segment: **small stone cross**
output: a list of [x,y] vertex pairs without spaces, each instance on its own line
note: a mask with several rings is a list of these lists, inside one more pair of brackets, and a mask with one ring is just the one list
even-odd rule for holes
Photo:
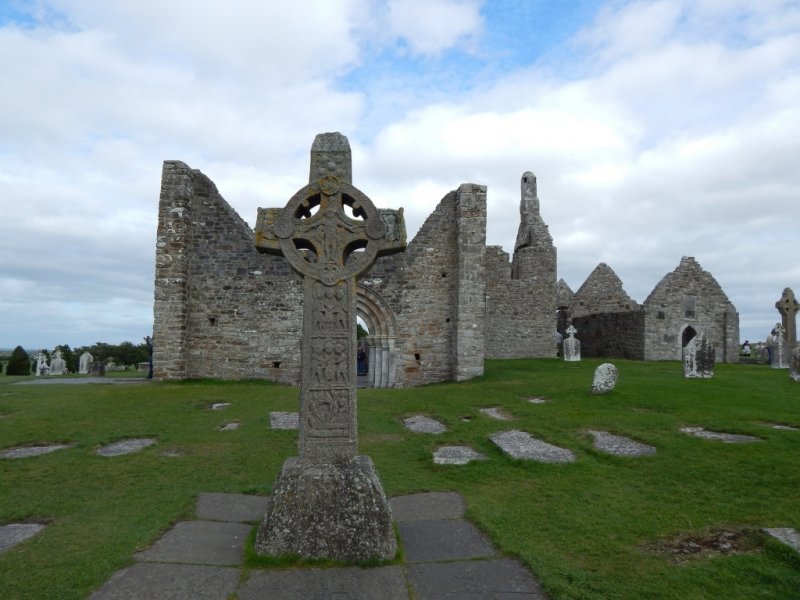
[[796,315],[800,308],[800,304],[795,298],[793,290],[787,287],[783,291],[782,297],[776,302],[775,306],[781,315],[782,319],[782,325],[785,332],[785,350],[786,354],[785,358],[787,363],[797,343],[796,328]]
[[570,337],[574,337],[574,336],[577,332],[576,328],[572,325],[569,325],[567,329],[566,328],[566,332],[569,336]]

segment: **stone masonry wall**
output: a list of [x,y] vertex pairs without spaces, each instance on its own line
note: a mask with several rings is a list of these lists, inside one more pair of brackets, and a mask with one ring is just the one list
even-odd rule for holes
[[577,331],[575,337],[581,341],[581,353],[583,357],[596,357],[623,358],[637,360],[642,360],[644,356],[644,312],[640,309],[632,311],[613,313],[603,313],[573,318],[572,323]]
[[716,360],[722,362],[738,362],[739,350],[739,328],[738,313],[716,280],[691,257],[683,257],[678,267],[659,282],[643,304],[645,313],[644,330],[644,360],[680,360],[681,354],[682,333],[689,325],[697,332],[704,331],[715,347]]

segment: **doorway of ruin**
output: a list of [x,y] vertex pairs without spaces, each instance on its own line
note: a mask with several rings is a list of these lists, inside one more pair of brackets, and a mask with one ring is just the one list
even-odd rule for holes
[[395,387],[395,369],[396,365],[395,354],[396,329],[394,315],[387,302],[379,294],[369,287],[360,284],[356,285],[356,307],[357,317],[369,334],[365,339],[365,353],[366,373],[359,378],[360,383],[365,387],[386,388]]
[[682,331],[681,336],[681,349],[685,348],[688,343],[697,335],[697,331],[690,325],[685,325]]

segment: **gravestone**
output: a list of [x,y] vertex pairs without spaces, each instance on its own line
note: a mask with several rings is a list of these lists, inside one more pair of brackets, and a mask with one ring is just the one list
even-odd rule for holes
[[36,361],[36,370],[35,375],[38,376],[46,374],[49,374],[49,366],[47,363],[47,358],[45,354],[40,351],[34,357]]
[[580,341],[574,337],[577,331],[573,325],[570,325],[566,331],[568,337],[563,340],[563,356],[565,361],[581,361],[580,345]]
[[93,355],[87,351],[86,351],[81,354],[79,361],[79,374],[88,374],[90,370],[91,366],[93,362]]
[[790,376],[792,380],[800,382],[800,346],[796,346],[791,355],[790,370]]
[[701,332],[691,339],[683,349],[683,369],[685,378],[701,378],[705,379],[712,378],[715,370],[715,349],[713,344],[707,337],[705,332]]
[[[257,534],[256,552],[274,556],[291,554],[310,559],[323,558],[346,561],[394,558],[397,548],[389,506],[371,458],[358,455],[356,419],[356,278],[380,256],[405,249],[405,227],[401,211],[379,211],[368,197],[351,184],[352,173],[349,141],[339,133],[318,134],[311,149],[310,183],[295,194],[283,209],[258,209],[255,245],[260,251],[282,255],[303,278],[304,291],[300,394],[299,457],[288,458],[274,487],[270,505]],[[390,231],[384,221],[391,221],[393,226]]]
[[784,364],[790,364],[792,354],[797,344],[796,323],[796,315],[800,308],[800,304],[796,299],[793,290],[787,287],[783,291],[781,298],[776,302],[775,306],[781,315],[785,338],[784,353]]
[[615,389],[618,377],[618,372],[616,367],[610,363],[603,363],[596,368],[593,379],[591,390],[591,395],[600,395],[609,393]]
[[777,323],[774,329],[772,360],[771,368],[780,369],[784,369],[788,367],[788,364],[785,350],[786,346],[785,330],[782,323]]
[[66,363],[63,357],[62,351],[60,349],[56,349],[53,356],[51,360],[50,369],[50,375],[64,375],[67,371]]

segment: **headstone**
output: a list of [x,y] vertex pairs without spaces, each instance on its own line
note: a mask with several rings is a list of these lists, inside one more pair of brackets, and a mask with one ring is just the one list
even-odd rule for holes
[[134,439],[127,439],[112,443],[102,447],[96,450],[96,454],[106,457],[114,457],[138,452],[156,443],[156,439],[146,438],[138,438]]
[[56,349],[53,356],[51,360],[50,369],[50,375],[64,375],[67,371],[66,362],[63,357],[62,351],[60,349]]
[[580,341],[574,337],[577,331],[573,325],[570,325],[565,332],[569,335],[563,342],[563,356],[565,361],[581,361]]
[[615,435],[605,431],[598,431],[590,430],[589,432],[594,438],[593,446],[597,449],[616,456],[622,456],[635,457],[652,455],[656,453],[656,448],[652,446],[633,440],[624,436]]
[[790,377],[795,381],[800,382],[800,346],[796,346],[791,355],[790,370]]
[[744,434],[736,434],[724,432],[719,432],[707,430],[703,427],[684,427],[680,428],[681,432],[686,434],[705,439],[720,441],[727,443],[745,443],[761,441],[761,438]]
[[87,351],[84,351],[79,358],[79,374],[88,374],[92,365],[93,361],[93,355]]
[[713,343],[709,340],[704,332],[701,332],[691,339],[683,349],[683,365],[684,377],[689,378],[697,378],[708,379],[713,377],[715,369],[715,349]]
[[548,443],[533,437],[526,432],[517,430],[493,433],[489,439],[498,446],[506,454],[516,459],[529,460],[546,463],[568,463],[573,462],[577,459],[572,451]]
[[796,315],[800,309],[800,304],[796,299],[793,290],[787,287],[783,291],[781,298],[776,302],[775,306],[781,315],[785,338],[785,342],[784,351],[785,355],[784,360],[786,364],[790,364],[791,356],[797,344],[796,323]]
[[773,330],[772,361],[771,367],[777,369],[783,369],[788,368],[788,364],[785,350],[786,346],[785,330],[782,323],[777,323]]
[[256,538],[256,552],[267,555],[295,555],[310,559],[323,558],[346,561],[394,558],[397,549],[390,509],[371,458],[358,455],[356,419],[356,336],[355,279],[381,255],[405,249],[405,228],[401,211],[390,211],[397,220],[389,238],[384,218],[369,198],[351,184],[352,171],[349,141],[339,133],[318,134],[311,149],[310,183],[295,194],[283,209],[258,209],[255,245],[261,251],[282,255],[303,278],[304,294],[300,392],[299,457],[288,458],[273,489],[271,501]]
[[437,449],[433,455],[433,460],[434,464],[445,465],[465,465],[472,461],[481,460],[486,460],[485,456],[468,446],[444,446]]
[[46,374],[49,374],[49,366],[47,363],[47,358],[45,354],[40,351],[35,355],[36,365],[36,370],[35,375],[38,376]]
[[618,377],[618,372],[615,366],[610,363],[603,363],[597,367],[595,371],[591,388],[591,394],[596,395],[601,395],[613,391],[616,385]]
[[437,420],[421,415],[415,415],[404,419],[404,426],[411,431],[417,433],[422,433],[439,434],[446,431],[446,426]]

